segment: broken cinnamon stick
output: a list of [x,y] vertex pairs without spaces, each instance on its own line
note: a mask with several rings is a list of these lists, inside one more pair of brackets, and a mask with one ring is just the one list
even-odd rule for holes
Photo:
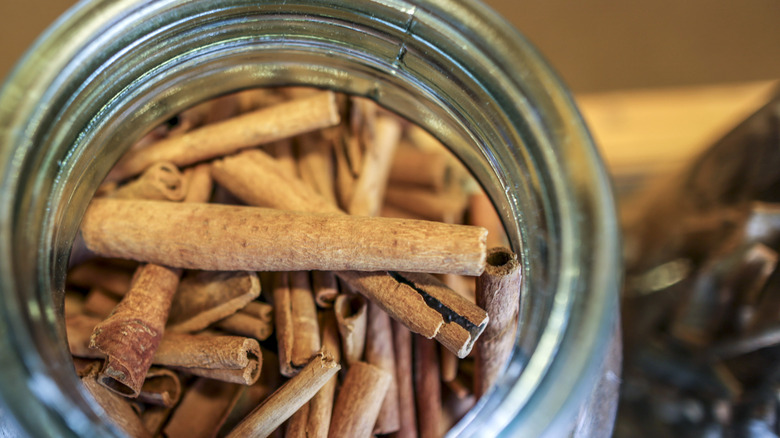
[[128,152],[109,173],[107,180],[120,180],[139,173],[155,162],[166,161],[182,166],[232,153],[241,149],[293,136],[298,134],[333,125],[339,122],[334,93],[326,91],[307,97],[283,103],[248,113],[177,136],[169,137],[141,149]]
[[171,407],[177,404],[180,398],[182,390],[181,383],[176,373],[170,370],[163,368],[151,367],[147,373],[139,395],[137,400],[146,403],[166,407]]
[[350,365],[362,359],[365,346],[367,324],[368,304],[363,296],[351,294],[342,294],[336,298],[333,308],[341,338],[342,347],[344,352],[346,363]]
[[178,332],[191,332],[201,330],[215,322],[233,314],[260,295],[260,283],[256,273],[243,271],[227,272],[202,271],[183,278],[171,305],[167,329]]
[[122,395],[135,397],[139,394],[145,376],[151,364],[152,358],[161,340],[171,300],[179,282],[180,270],[151,264],[147,264],[138,269],[130,289],[109,317],[96,326],[90,340],[90,347],[98,349],[106,355],[107,359],[98,381],[108,388]]
[[181,204],[157,201],[97,199],[90,204],[81,224],[82,235],[89,249],[103,256],[125,258],[190,269],[255,271],[260,270],[284,271],[289,270],[369,270],[386,269],[406,271],[479,275],[484,268],[486,230],[475,227],[399,219],[360,217],[332,214],[303,213],[251,207],[190,203]]
[[333,417],[329,433],[329,437],[366,437],[371,435],[384,398],[391,380],[390,374],[375,366],[362,362],[356,362],[349,368],[334,406]]
[[243,437],[247,436],[264,437],[268,436],[302,406],[306,403],[340,370],[341,366],[325,351],[317,355],[294,377],[289,380],[270,396],[231,431],[228,437]]
[[339,293],[338,284],[335,274],[330,271],[312,271],[312,287],[314,292],[316,304],[321,308],[328,308],[332,307],[335,300]]
[[499,247],[489,250],[487,261],[488,265],[484,274],[477,279],[476,295],[477,303],[488,311],[490,321],[482,336],[477,342],[475,368],[475,396],[480,397],[491,387],[511,354],[518,322],[518,317],[520,304],[521,276],[521,267],[516,255],[507,248]]
[[94,371],[89,373],[81,379],[84,386],[96,401],[103,409],[109,419],[122,431],[128,436],[133,437],[150,437],[150,435],[144,426],[140,419],[127,400],[98,383],[97,368]]

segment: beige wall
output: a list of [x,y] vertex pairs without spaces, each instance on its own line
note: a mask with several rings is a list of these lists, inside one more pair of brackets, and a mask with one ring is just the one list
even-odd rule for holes
[[[679,85],[778,78],[780,73],[780,0],[575,0],[486,0],[531,39],[575,91],[592,91],[608,89]],[[0,77],[4,77],[15,62],[38,34],[74,1],[68,0],[0,0]]]

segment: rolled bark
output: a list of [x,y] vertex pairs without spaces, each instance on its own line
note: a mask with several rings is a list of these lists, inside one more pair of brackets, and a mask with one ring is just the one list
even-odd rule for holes
[[422,150],[402,141],[397,150],[393,159],[388,179],[394,184],[410,185],[424,187],[439,192],[446,186],[451,175],[451,171],[448,158],[443,152],[429,151]]
[[147,373],[137,401],[170,408],[177,404],[180,398],[182,390],[182,386],[177,374],[170,370],[163,368],[151,367]]
[[131,288],[109,317],[96,326],[90,340],[90,347],[98,349],[108,357],[98,380],[102,384],[121,395],[136,397],[139,393],[155,352],[161,340],[171,301],[179,282],[180,270],[151,264],[147,264],[137,270]]
[[[307,438],[327,438],[331,421],[335,395],[338,380],[338,376],[334,375],[317,393],[308,404],[309,406],[308,417],[305,430]],[[335,361],[339,361],[339,336],[337,324],[333,311],[320,312],[320,321],[322,345],[324,350],[334,352],[333,356]]]
[[234,314],[260,295],[260,282],[256,273],[243,271],[229,272],[202,271],[183,278],[174,297],[169,314],[167,329],[176,332],[192,332],[204,329],[213,323]]
[[335,95],[331,92],[327,91],[304,98],[286,102],[209,125],[181,135],[166,138],[144,148],[128,152],[110,172],[107,179],[112,180],[120,180],[139,173],[155,162],[168,161],[180,166],[187,165],[236,152],[241,149],[274,141],[317,129],[333,125],[339,123],[339,117],[335,103]]
[[335,214],[304,213],[252,207],[191,203],[182,204],[156,201],[95,199],[87,210],[81,225],[82,236],[89,249],[102,256],[124,258],[188,269],[252,271],[335,270],[352,270],[365,271],[388,270],[479,275],[484,268],[486,230],[475,227],[399,219],[358,217]]
[[397,382],[398,390],[400,427],[394,436],[397,438],[417,438],[417,424],[415,394],[413,379],[412,333],[404,325],[394,319],[392,323]]
[[97,382],[97,372],[95,371],[81,378],[83,385],[96,401],[104,410],[108,418],[121,430],[128,436],[138,438],[151,436],[140,419],[127,400]]
[[438,356],[438,349],[436,343],[417,335],[414,339],[414,373],[416,404],[419,433],[420,438],[437,438],[442,436],[441,426],[442,422],[442,408],[440,372]]
[[330,437],[347,438],[367,437],[372,435],[372,431],[391,380],[390,374],[379,368],[363,362],[356,362],[350,366],[335,403],[329,434]]
[[331,144],[318,132],[314,132],[299,137],[296,142],[298,174],[304,182],[316,192],[331,203],[336,205],[336,198],[334,177],[335,173]]
[[485,393],[493,384],[511,354],[517,329],[520,304],[521,278],[521,267],[516,255],[507,248],[498,247],[490,250],[487,259],[488,265],[484,274],[478,278],[476,292],[477,303],[486,309],[491,318],[483,335],[477,343],[476,350],[475,373],[475,394],[479,397]]
[[289,275],[285,272],[282,272],[273,274],[273,299],[275,330],[277,339],[279,366],[281,374],[287,377],[294,376],[297,370],[293,367],[292,362],[294,339],[294,331],[292,311],[292,305],[289,279]]
[[335,274],[330,271],[312,271],[312,286],[315,296],[315,301],[320,308],[332,308],[335,300],[339,293],[338,284]]
[[228,437],[265,437],[269,435],[306,403],[341,369],[340,365],[327,353],[319,353],[297,375],[289,380],[269,397],[232,430]]
[[305,271],[290,272],[290,296],[292,309],[293,331],[293,344],[291,360],[292,366],[299,369],[307,364],[310,360],[321,348],[320,330],[318,324],[316,307],[309,279],[309,273]]
[[241,385],[226,383],[203,378],[198,378],[191,386],[174,412],[164,429],[165,436],[169,438],[206,438],[215,437],[220,428],[235,405],[243,389]]
[[211,166],[207,163],[202,163],[193,167],[187,168],[184,172],[184,179],[187,187],[186,194],[183,200],[185,202],[191,202],[202,203],[209,202],[213,189],[213,180],[211,176]]
[[367,323],[368,304],[364,297],[359,295],[347,294],[342,294],[337,297],[334,303],[334,310],[345,358],[347,364],[351,364],[361,360],[365,347]]
[[368,308],[368,318],[365,354],[365,361],[387,372],[390,377],[387,391],[373,429],[374,435],[382,435],[396,432],[400,427],[399,399],[396,372],[396,360],[393,347],[393,334],[390,317],[375,303],[370,302]]

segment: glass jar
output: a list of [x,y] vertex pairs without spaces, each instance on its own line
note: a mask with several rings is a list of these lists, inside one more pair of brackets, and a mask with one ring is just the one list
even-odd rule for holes
[[565,88],[527,41],[495,13],[476,1],[414,0],[158,0],[109,0],[80,3],[56,22],[37,42],[11,74],[0,95],[0,359],[0,393],[7,416],[33,436],[118,434],[117,430],[101,421],[101,409],[87,396],[71,367],[61,313],[67,257],[81,219],[93,193],[112,165],[147,130],[193,104],[224,93],[257,86],[305,85],[328,88],[369,98],[422,126],[441,140],[464,162],[492,199],[503,220],[513,249],[522,257],[524,279],[520,322],[513,358],[498,383],[450,433],[459,436],[561,436],[586,430],[606,414],[609,431],[615,408],[593,415],[592,407],[614,406],[615,391],[596,398],[617,376],[603,371],[620,353],[607,355],[616,338],[618,292],[621,268],[616,217],[608,178],[585,126]]

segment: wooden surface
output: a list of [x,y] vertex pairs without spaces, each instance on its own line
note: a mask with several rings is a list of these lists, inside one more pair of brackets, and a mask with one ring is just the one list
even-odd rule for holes
[[772,94],[778,82],[772,81],[761,81],[748,83],[660,89],[618,91],[575,95],[575,99],[618,186],[649,177],[662,177],[674,172],[764,104]]

